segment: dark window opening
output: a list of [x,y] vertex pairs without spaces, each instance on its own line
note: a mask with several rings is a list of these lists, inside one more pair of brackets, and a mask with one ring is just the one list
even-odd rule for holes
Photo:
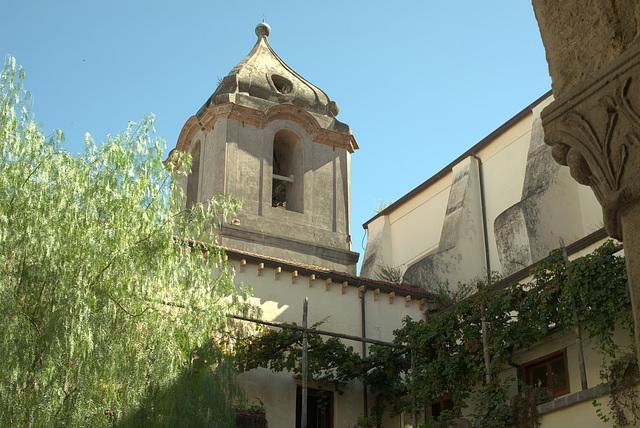
[[198,186],[200,174],[199,175],[200,161],[200,153],[201,145],[199,140],[194,145],[191,151],[192,160],[190,172],[187,179],[186,200],[186,209],[189,210],[194,204],[198,202],[199,196],[199,190]]
[[452,400],[448,398],[444,399],[431,405],[431,414],[432,418],[436,421],[440,419],[441,414],[445,411],[453,411],[454,406]]
[[526,364],[523,368],[524,379],[527,384],[533,387],[546,388],[553,392],[554,398],[570,392],[568,373],[566,358],[566,351],[561,351],[541,358]]
[[[307,424],[308,428],[333,428],[333,392],[313,389],[308,389],[307,410]],[[297,386],[296,409],[296,428],[301,428],[302,403],[302,390],[301,386]]]
[[288,130],[281,130],[276,133],[273,144],[272,175],[272,206],[286,209],[292,211],[303,212],[303,165],[302,144],[299,137],[293,132]]
[[284,151],[279,147],[274,144],[273,161],[273,183],[272,206],[277,207],[286,207],[287,185],[290,183],[294,182],[293,173],[291,177],[286,176],[286,157],[287,153],[281,153]]

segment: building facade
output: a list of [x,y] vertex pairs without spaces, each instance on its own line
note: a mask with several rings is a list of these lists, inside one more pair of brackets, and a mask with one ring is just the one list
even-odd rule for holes
[[[174,150],[191,153],[192,171],[182,184],[186,197],[186,208],[196,202],[205,203],[219,193],[243,199],[243,209],[233,218],[219,225],[218,239],[235,271],[235,283],[253,288],[251,303],[259,309],[261,321],[281,323],[301,323],[304,298],[308,298],[308,324],[312,325],[322,321],[322,330],[390,342],[405,317],[421,319],[426,301],[431,295],[419,288],[387,283],[356,277],[356,265],[359,255],[351,250],[350,211],[350,156],[359,147],[348,126],[337,120],[338,106],[320,89],[304,79],[279,58],[268,42],[270,27],[263,23],[256,27],[257,42],[247,57],[224,77],[211,97],[184,125]],[[251,403],[263,403],[270,427],[294,426],[298,423],[301,379],[288,372],[273,373],[265,369],[254,369],[239,376]],[[310,427],[336,427],[355,426],[358,417],[367,413],[365,393],[362,383],[351,381],[343,395],[331,394],[326,413],[314,411],[313,390],[319,386],[310,381]],[[368,346],[359,341],[343,340],[363,355]],[[400,426],[400,419],[389,420],[388,416],[384,426]]]
[[220,242],[222,246],[346,272],[354,275],[358,254],[351,251],[350,211],[350,155],[359,147],[348,126],[337,120],[338,106],[321,90],[300,76],[278,57],[268,43],[269,27],[263,23],[256,28],[258,40],[248,56],[226,75],[213,94],[194,116],[188,119],[179,136],[175,150],[191,152],[193,160],[192,173],[185,184],[188,205],[194,202],[206,202],[219,193],[243,199],[243,209],[232,222],[221,225]]
[[[551,147],[545,144],[540,112],[554,99],[548,92],[436,174],[365,223],[368,239],[360,276],[375,278],[381,267],[394,269],[403,274],[404,283],[434,291],[444,288],[454,291],[464,284],[472,284],[492,278],[494,290],[516,283],[526,284],[531,281],[533,268],[554,249],[565,247],[570,261],[589,254],[609,239],[603,226],[602,209],[590,188],[579,184],[570,176],[569,169],[553,162]],[[610,399],[609,388],[602,380],[603,357],[589,340],[578,341],[574,333],[561,332],[551,326],[546,340],[527,347],[510,351],[510,365],[502,366],[500,377],[504,380],[510,378],[510,395],[518,393],[518,379],[533,386],[540,382],[553,391],[553,400],[537,407],[541,427],[586,426],[614,426],[614,421],[602,422],[592,403],[595,399],[605,410]],[[617,330],[615,340],[621,347],[631,344],[629,335]],[[475,404],[472,396],[458,426],[465,426],[464,417],[470,415]]]
[[[205,203],[219,193],[244,199],[243,209],[234,218],[220,224],[219,240],[236,272],[236,283],[253,287],[252,303],[261,310],[261,319],[268,322],[301,322],[303,299],[309,299],[309,325],[324,320],[323,329],[364,338],[390,341],[404,318],[423,320],[433,291],[443,286],[453,289],[481,278],[500,276],[498,285],[530,280],[530,268],[556,248],[565,245],[570,259],[589,253],[606,239],[600,206],[590,189],[573,181],[567,168],[555,164],[545,143],[539,112],[553,100],[548,92],[429,179],[364,224],[368,239],[360,276],[356,276],[357,253],[351,250],[350,207],[350,156],[359,148],[348,126],[336,119],[340,109],[324,92],[300,76],[278,57],[267,41],[271,30],[265,23],[256,27],[257,41],[250,54],[224,77],[211,97],[184,126],[174,150],[192,153],[192,172],[185,180],[186,208],[197,201]],[[599,384],[600,359],[586,350],[584,369],[580,369],[576,337],[551,331],[547,339],[531,347],[512,351],[513,366],[505,367],[501,375],[534,379],[535,373],[562,370],[565,381],[553,400],[539,408],[543,428],[566,425],[571,418],[586,426],[601,425],[590,400],[607,398],[608,388]],[[251,401],[264,403],[270,427],[295,426],[300,416],[296,405],[302,381],[291,373],[256,369],[239,376]],[[343,395],[331,394],[327,413],[315,413],[314,427],[353,427],[359,415],[366,415],[373,401],[361,383],[352,380]],[[394,284],[374,279],[381,268],[397,269],[404,278],[404,284]],[[393,418],[386,414],[382,425],[386,427],[405,427],[404,416]],[[365,355],[368,346],[345,338],[344,342]],[[580,379],[584,372],[587,387]]]
[[575,182],[567,169],[553,163],[550,149],[544,143],[540,112],[553,98],[548,92],[436,174],[365,223],[367,244],[360,276],[375,277],[376,266],[384,265],[400,269],[408,282],[426,287],[447,283],[452,287],[486,276],[487,270],[508,276],[547,256],[551,250],[560,246],[560,239],[568,245],[602,228],[602,213],[597,201],[590,189]]

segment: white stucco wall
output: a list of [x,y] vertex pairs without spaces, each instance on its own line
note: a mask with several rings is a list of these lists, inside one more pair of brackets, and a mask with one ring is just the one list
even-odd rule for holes
[[444,220],[453,173],[449,172],[440,180],[389,214],[390,232],[389,230],[391,258],[387,263],[395,267],[402,266],[403,270],[415,261],[436,250],[440,239],[441,226]]
[[[241,268],[239,260],[230,260],[236,271],[235,283],[253,287],[254,296],[250,301],[262,309],[261,320],[302,324],[302,312],[304,297],[308,298],[308,325],[325,320],[319,329],[360,336],[362,327],[361,300],[358,296],[358,287],[350,285],[343,290],[342,283],[331,282],[327,291],[325,280],[331,276],[330,272],[313,280],[310,287],[309,277],[300,270],[293,284],[291,270],[283,270],[275,280],[275,267],[264,267],[258,276],[258,266],[250,262]],[[273,373],[265,369],[256,369],[241,375],[239,379],[245,389],[250,400],[257,403],[259,398],[264,404],[269,426],[274,427],[295,426],[295,414],[296,387],[302,383],[290,373]],[[365,294],[366,337],[386,341],[393,341],[393,330],[401,327],[403,318],[423,319],[423,315],[417,298],[407,302],[403,296],[397,296],[391,299],[389,294],[384,292],[377,293],[369,289]],[[350,381],[343,395],[334,394],[334,427],[354,426],[359,415],[364,414],[362,385],[356,381]],[[386,420],[384,427],[400,427],[400,417]],[[343,340],[360,354],[362,346],[360,342]],[[370,396],[368,406],[374,405],[374,397]]]
[[[577,184],[570,176],[566,167],[560,167],[551,160],[549,148],[542,143],[543,134],[538,117],[541,110],[552,98],[540,102],[531,112],[520,114],[519,118],[486,143],[479,144],[475,153],[453,165],[452,169],[428,180],[409,198],[392,205],[385,214],[373,220],[368,226],[368,238],[361,275],[374,278],[376,267],[381,263],[404,270],[420,264],[423,273],[416,276],[414,267],[410,281],[419,286],[430,286],[429,282],[455,284],[486,276],[483,236],[481,229],[481,206],[474,203],[479,197],[478,177],[469,177],[466,190],[467,194],[462,200],[451,196],[453,191],[460,192],[460,182],[454,187],[454,172],[468,162],[474,161],[480,166],[484,195],[490,268],[504,275],[508,275],[535,262],[560,245],[560,237],[568,245],[602,227],[602,212],[593,192],[588,187]],[[463,219],[457,222],[448,220],[447,216],[458,208],[451,203],[468,204],[462,213]],[[469,174],[478,175],[478,168],[469,170]],[[458,224],[458,229],[452,231],[451,224]],[[452,241],[456,251],[451,251]]]
[[490,261],[492,270],[500,271],[500,264],[497,253],[496,238],[494,230],[494,221],[498,215],[521,200],[527,156],[533,120],[533,115],[528,115],[526,118],[500,136],[488,146],[481,150],[478,155],[482,161],[482,171],[484,184],[485,204],[487,223],[488,240],[490,248]]

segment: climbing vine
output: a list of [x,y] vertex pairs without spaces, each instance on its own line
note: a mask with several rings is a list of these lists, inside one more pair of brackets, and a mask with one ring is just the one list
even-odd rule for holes
[[[324,340],[317,334],[309,334],[309,377],[333,386],[338,393],[343,392],[347,382],[354,378],[365,383],[376,399],[371,413],[379,425],[384,409],[391,409],[393,415],[403,411],[414,411],[447,398],[453,402],[453,410],[444,414],[450,417],[459,416],[472,394],[477,405],[472,414],[473,423],[478,426],[508,426],[514,424],[513,410],[508,392],[515,379],[503,379],[497,375],[506,368],[512,350],[531,346],[545,338],[550,331],[571,332],[578,323],[594,348],[606,357],[603,361],[617,361],[633,349],[633,326],[624,258],[615,255],[618,249],[611,240],[590,254],[570,262],[566,261],[560,250],[555,250],[532,270],[532,281],[525,284],[516,283],[499,290],[479,280],[474,286],[477,291],[472,297],[460,302],[454,307],[430,315],[427,320],[417,321],[405,318],[402,328],[395,331],[394,341],[399,347],[372,346],[366,359],[335,338]],[[289,330],[266,330],[237,347],[238,368],[243,371],[258,367],[301,373],[301,353],[302,333]],[[483,307],[489,334],[491,383],[487,384],[483,357],[482,312]],[[602,379],[615,387],[622,371],[603,366]],[[619,328],[629,332],[631,348],[622,348],[614,339],[614,331]],[[613,402],[611,416],[615,418],[621,404]],[[637,364],[632,358],[628,364]],[[415,366],[411,370],[411,357]]]

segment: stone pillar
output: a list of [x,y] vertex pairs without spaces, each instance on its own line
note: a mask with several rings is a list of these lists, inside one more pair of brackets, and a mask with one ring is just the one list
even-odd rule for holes
[[572,177],[580,183],[591,187],[602,206],[605,226],[610,236],[624,241],[635,326],[636,346],[640,349],[640,25],[640,4],[635,0],[532,0],[546,52],[554,93],[555,101],[541,113],[546,143],[552,146],[552,155],[558,163],[569,166]]
[[640,360],[640,260],[640,204],[636,203],[629,206],[621,215],[624,240],[626,262],[631,296],[632,308],[634,316],[636,348]]

